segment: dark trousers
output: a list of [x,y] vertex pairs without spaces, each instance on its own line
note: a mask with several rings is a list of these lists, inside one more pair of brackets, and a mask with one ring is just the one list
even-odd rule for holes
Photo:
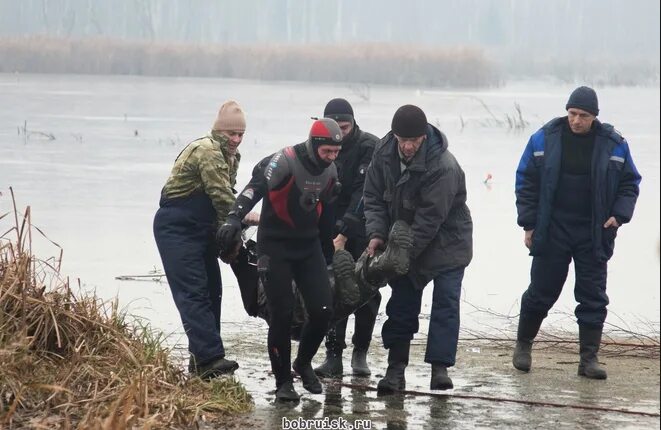
[[574,312],[579,324],[595,328],[602,328],[607,314],[608,297],[606,293],[607,263],[597,261],[594,255],[591,236],[591,228],[589,223],[574,224],[553,219],[549,228],[549,240],[544,249],[542,254],[533,258],[531,270],[531,282],[528,288],[523,294],[521,304],[521,315],[533,318],[545,318],[559,297],[568,274],[569,264],[574,261],[576,280],[574,290],[575,299],[579,303]]
[[259,251],[258,270],[264,284],[264,289],[267,299],[270,318],[268,336],[268,350],[277,388],[291,379],[291,328],[295,303],[291,281],[295,281],[298,290],[302,296],[308,318],[302,329],[297,358],[302,364],[310,363],[325,335],[333,312],[331,291],[324,257],[318,239],[276,241],[260,239],[258,243]]
[[[441,364],[449,367],[455,364],[460,322],[460,302],[461,288],[465,267],[442,272],[433,279],[434,286],[427,344],[425,362],[435,364]],[[387,320],[384,324],[382,331],[383,342],[386,349],[403,342],[409,342],[419,330],[419,322],[418,318],[421,308],[423,289],[416,289],[408,277],[402,276],[391,281],[392,294],[386,307]]]
[[[371,341],[376,318],[377,317],[381,301],[381,294],[377,292],[369,301],[358,308],[353,314],[355,318],[354,333],[352,337],[352,342],[354,349],[365,351],[369,348]],[[348,318],[346,318],[337,322],[328,332],[325,345],[328,350],[339,353],[347,346],[345,341]]]
[[[379,309],[381,301],[381,295],[378,291],[371,299],[357,309],[353,314],[355,319],[354,326],[354,334],[352,338],[354,349],[366,351],[369,347],[372,338],[375,322]],[[345,341],[348,318],[346,318],[337,322],[328,332],[325,345],[327,350],[339,353],[347,346]],[[367,246],[367,240],[363,237],[352,238],[347,241],[346,248],[352,255],[355,261],[358,259]]]
[[199,365],[226,356],[220,333],[222,286],[216,248],[211,233],[212,227],[206,223],[200,223],[195,213],[190,207],[174,206],[166,206],[159,209],[154,220],[154,234],[170,289],[188,338],[189,350]]

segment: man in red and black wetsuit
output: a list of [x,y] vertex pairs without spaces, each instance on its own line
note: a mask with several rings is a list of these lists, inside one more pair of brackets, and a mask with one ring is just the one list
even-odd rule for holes
[[291,337],[290,332],[294,307],[294,298],[291,287],[293,279],[303,298],[308,318],[303,328],[297,356],[292,368],[301,376],[304,388],[313,393],[322,393],[322,386],[311,365],[311,361],[326,333],[333,311],[331,289],[326,267],[333,253],[332,236],[334,218],[331,204],[338,191],[337,171],[333,162],[341,149],[342,135],[338,125],[333,119],[325,118],[314,121],[307,141],[284,149],[262,160],[254,167],[252,179],[237,198],[233,208],[219,233],[219,241],[222,249],[232,249],[239,239],[241,221],[259,200],[263,198],[257,239],[258,247],[258,271],[265,287],[270,317],[268,339],[268,350],[272,368],[276,381],[276,399],[295,401],[300,398],[293,386],[291,371]]

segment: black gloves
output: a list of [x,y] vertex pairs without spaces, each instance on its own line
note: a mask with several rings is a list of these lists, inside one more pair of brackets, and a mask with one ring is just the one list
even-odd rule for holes
[[242,224],[240,219],[234,214],[230,213],[226,219],[225,223],[221,226],[219,228],[216,234],[216,241],[221,254],[229,252],[232,252],[236,245],[241,239]]

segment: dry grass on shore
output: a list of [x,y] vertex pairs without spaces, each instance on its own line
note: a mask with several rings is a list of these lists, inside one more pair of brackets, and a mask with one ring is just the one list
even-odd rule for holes
[[0,428],[93,428],[98,429],[187,427],[203,421],[216,422],[231,420],[231,415],[250,411],[253,399],[233,377],[206,383],[197,378],[189,379],[171,360],[162,335],[154,332],[147,326],[130,323],[114,302],[103,302],[94,295],[74,295],[67,280],[61,278],[57,260],[41,261],[31,253],[32,236],[38,229],[31,226],[30,208],[20,215],[15,211],[0,216],[0,230],[5,231],[8,219],[13,225],[0,238]]
[[487,59],[482,50],[468,47],[438,48],[379,44],[359,44],[335,46],[319,45],[230,45],[154,43],[97,38],[77,39],[65,39],[46,37],[0,38],[0,72],[104,74],[119,74],[165,76],[192,76],[271,80],[323,82],[340,82],[395,85],[413,85],[433,87],[486,87],[498,85],[501,79],[493,63]]

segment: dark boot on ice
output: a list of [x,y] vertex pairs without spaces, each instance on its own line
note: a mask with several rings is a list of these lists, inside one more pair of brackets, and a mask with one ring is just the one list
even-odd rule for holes
[[607,373],[599,364],[597,354],[599,350],[602,336],[602,328],[592,328],[581,325],[579,326],[580,360],[578,368],[578,375],[591,379],[598,379],[600,380],[607,379]]
[[292,381],[285,381],[281,386],[276,389],[276,399],[280,401],[289,402],[296,402],[300,400],[300,396],[295,390]]
[[358,376],[370,376],[371,372],[367,363],[366,356],[367,358],[367,349],[360,349],[354,348],[352,355],[351,365],[352,369],[353,375]]
[[432,374],[430,384],[430,390],[445,390],[453,388],[453,383],[447,372],[447,367],[443,365],[439,364],[432,364]]
[[406,386],[405,375],[405,370],[408,364],[409,351],[410,347],[410,341],[407,341],[394,345],[389,349],[388,360],[388,367],[385,376],[378,382],[377,389],[377,394],[379,395],[392,394],[398,392],[404,391]]
[[314,372],[319,376],[325,378],[342,378],[343,374],[342,351],[326,350],[326,359],[321,365],[314,369]]
[[311,365],[311,363],[300,363],[298,359],[296,359],[293,364],[293,369],[301,378],[304,388],[308,391],[314,394],[318,394],[322,393],[322,386]]
[[517,369],[524,372],[530,372],[532,361],[531,355],[533,342],[541,326],[543,318],[525,316],[521,315],[519,321],[517,333],[517,340],[513,356],[513,366]]
[[189,371],[204,380],[209,380],[223,375],[232,374],[239,366],[236,361],[226,359],[224,358],[218,358],[206,363],[200,364],[195,364],[193,358],[189,364]]

